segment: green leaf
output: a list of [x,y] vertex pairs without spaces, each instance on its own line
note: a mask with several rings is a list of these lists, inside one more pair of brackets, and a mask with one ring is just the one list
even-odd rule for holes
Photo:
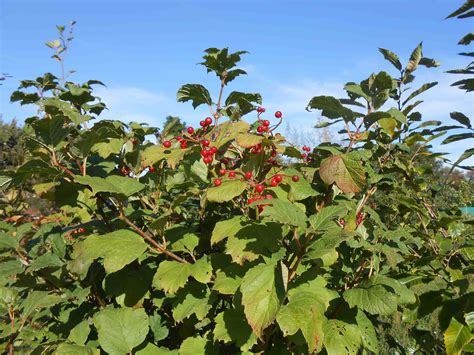
[[79,345],[84,345],[90,333],[90,329],[88,320],[83,320],[74,327],[70,332],[67,339]]
[[379,345],[377,335],[374,327],[372,323],[362,310],[358,310],[356,317],[357,323],[361,332],[362,342],[364,347],[375,354],[379,353]]
[[329,206],[322,209],[315,215],[310,216],[309,221],[311,225],[315,231],[321,231],[326,230],[334,225],[334,219],[342,216],[346,213],[347,209],[345,206]]
[[277,321],[285,336],[292,335],[301,330],[306,341],[310,352],[320,351],[324,337],[323,328],[326,321],[324,314],[326,306],[322,303],[309,292],[297,292],[289,300],[288,304],[281,307],[277,316]]
[[211,245],[215,244],[228,237],[234,236],[243,226],[241,223],[243,218],[240,216],[236,216],[228,220],[222,221],[217,222],[212,233],[211,238]]
[[355,325],[344,322],[339,320],[331,319],[324,325],[324,345],[328,354],[329,355],[335,355],[346,354],[357,355],[362,341],[362,337],[360,329]]
[[44,118],[36,121],[33,126],[37,137],[46,145],[53,148],[57,147],[63,140],[69,132],[68,128],[65,125],[65,120],[61,117],[56,116],[51,118]]
[[277,222],[303,228],[305,228],[306,224],[306,216],[304,211],[299,207],[295,204],[283,200],[277,199],[269,200],[270,205],[265,207],[265,208],[261,214],[261,216],[268,216],[273,220]]
[[236,140],[237,144],[242,147],[245,148],[249,148],[254,146],[262,142],[264,137],[260,135],[251,134],[247,133],[241,133],[237,135]]
[[331,119],[343,118],[348,121],[352,121],[356,117],[361,115],[343,106],[339,100],[333,97],[329,96],[316,96],[311,99],[307,106],[307,110],[312,109],[322,110],[322,115]]
[[211,202],[225,202],[229,201],[238,196],[242,194],[242,192],[246,189],[247,185],[245,182],[238,180],[228,180],[223,182],[220,186],[216,187],[212,187],[207,190],[207,200]]
[[193,264],[180,263],[176,261],[162,261],[158,267],[158,269],[153,279],[153,286],[162,289],[167,293],[174,294],[179,289],[183,287],[187,282],[190,276],[194,277],[197,281],[204,284],[210,282],[212,275],[212,266],[205,257],[198,260]]
[[88,176],[84,176],[76,175],[73,179],[80,184],[90,186],[94,194],[101,192],[107,192],[122,195],[128,197],[137,193],[144,189],[145,185],[132,178],[122,176],[112,175],[105,178]]
[[153,271],[145,265],[141,265],[139,268],[127,267],[106,276],[104,282],[104,290],[106,295],[115,297],[115,301],[123,307],[135,307],[141,304],[143,299],[147,294],[153,278]]
[[241,310],[235,309],[226,309],[226,310],[218,314],[215,318],[214,338],[225,343],[233,343],[243,351],[248,351],[257,341],[257,339],[251,328],[245,320],[245,316]]
[[129,353],[144,341],[149,331],[148,321],[148,317],[143,308],[134,309],[130,308],[116,308],[108,307],[98,312],[94,318],[94,324],[98,333],[98,340],[100,345],[103,350],[110,354],[120,354]]
[[283,265],[277,267],[271,264],[261,264],[254,267],[247,272],[242,280],[240,290],[242,294],[242,303],[244,307],[244,312],[248,322],[256,335],[261,338],[263,330],[274,321],[282,303],[285,297],[285,282],[282,268],[287,268]]
[[206,350],[207,340],[204,338],[200,336],[197,336],[193,337],[189,337],[184,340],[181,345],[179,349],[179,354],[182,355],[190,355],[203,354],[207,354]]
[[439,83],[437,82],[429,82],[431,83],[426,83],[424,84],[418,89],[414,91],[404,100],[402,104],[403,106],[407,103],[412,99],[425,91],[426,91],[435,86]]
[[225,106],[237,105],[238,109],[238,115],[232,115],[233,119],[242,117],[244,115],[250,112],[254,109],[257,104],[262,105],[262,98],[260,94],[256,93],[246,93],[234,91],[230,93],[225,102]]
[[381,48],[379,48],[379,50],[387,61],[389,61],[396,69],[400,70],[402,69],[402,65],[400,61],[398,56],[394,53],[389,50]]
[[101,258],[104,260],[104,266],[106,273],[116,272],[141,256],[148,247],[141,236],[129,230],[117,230],[117,231],[102,235],[90,235],[83,241],[75,245],[75,259],[80,259],[76,261],[90,264],[94,259]]
[[416,70],[420,61],[422,58],[422,43],[420,43],[413,51],[410,56],[409,62],[408,63],[406,67],[406,72],[407,74]]
[[46,291],[31,291],[28,295],[24,301],[22,302],[21,307],[23,310],[22,315],[22,319],[25,320],[33,314],[36,309],[48,308],[55,305],[59,303],[63,300],[61,296],[57,295],[50,294]]
[[378,315],[389,315],[393,313],[397,310],[397,302],[394,294],[389,292],[381,284],[374,284],[367,282],[362,282],[359,286],[345,291],[343,297],[348,303],[350,307],[357,307],[362,310],[364,310],[371,314]]
[[470,120],[467,116],[460,112],[451,112],[450,115],[450,117],[468,128],[472,128],[470,121]]
[[183,102],[192,101],[192,105],[194,109],[203,104],[211,105],[212,101],[209,92],[203,85],[197,84],[186,84],[179,89],[177,93],[177,102]]
[[196,282],[191,282],[177,292],[177,298],[173,305],[173,317],[176,322],[180,322],[194,314],[195,314],[198,320],[202,320],[208,313],[212,306],[210,289],[208,289],[206,285],[200,284]]
[[319,173],[322,180],[329,185],[334,183],[345,193],[349,193],[351,192],[356,193],[360,191],[364,185],[365,181],[365,171],[360,161],[353,159],[349,154],[340,154],[338,155],[333,155],[325,159],[321,163]]
[[471,139],[474,138],[474,133],[468,132],[469,133],[464,133],[452,135],[447,138],[444,140],[443,140],[441,144],[447,144],[458,141],[467,139]]
[[58,346],[54,352],[54,355],[92,355],[93,353],[91,348],[84,346],[72,344],[63,343]]
[[450,355],[454,355],[461,354],[463,347],[471,341],[474,337],[469,328],[469,327],[459,322],[453,317],[450,322],[449,325],[444,334],[444,342],[447,354]]
[[40,270],[45,268],[52,267],[58,268],[62,266],[64,264],[63,263],[56,254],[46,253],[33,260],[33,262],[29,265],[28,270],[28,272],[32,272]]
[[378,111],[368,114],[364,119],[364,124],[366,128],[370,128],[373,124],[385,118],[389,118],[392,116],[387,112]]

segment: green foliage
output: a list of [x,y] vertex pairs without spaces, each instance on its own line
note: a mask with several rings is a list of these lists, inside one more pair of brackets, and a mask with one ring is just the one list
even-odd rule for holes
[[[227,49],[207,49],[202,64],[219,78],[221,90],[215,104],[204,85],[186,84],[178,91],[178,101],[209,105],[211,116],[200,128],[192,129],[171,116],[162,131],[142,124],[102,120],[89,127],[105,106],[93,94],[94,80],[79,85],[48,74],[34,80],[23,80],[11,100],[36,105],[39,114],[25,121],[25,162],[0,176],[4,193],[15,193],[29,182],[45,200],[55,203],[53,212],[31,221],[8,211],[0,226],[0,308],[2,316],[0,342],[6,350],[30,353],[128,353],[145,354],[168,353],[192,354],[276,352],[345,354],[378,353],[402,343],[423,351],[429,346],[454,354],[470,349],[473,333],[472,285],[473,221],[463,217],[454,203],[439,204],[441,189],[431,177],[440,155],[430,151],[429,142],[452,129],[435,121],[424,121],[413,100],[435,84],[429,82],[410,92],[406,88],[420,66],[435,67],[437,62],[423,56],[421,43],[412,53],[405,67],[392,51],[379,50],[397,69],[397,78],[381,71],[358,83],[346,83],[347,98],[316,96],[307,105],[332,121],[344,120],[347,144],[322,144],[304,154],[275,131],[282,119],[266,124],[260,107],[254,124],[241,121],[261,104],[261,95],[231,92],[225,100],[222,88],[244,72],[235,67],[245,52],[229,53]],[[453,111],[452,118],[468,130],[472,127],[466,116]],[[463,133],[444,138],[446,143],[471,137]],[[47,43],[56,52],[65,47],[60,40]],[[401,322],[411,332],[396,340]],[[456,188],[472,191],[463,177]],[[427,317],[436,318],[437,328],[427,321]],[[157,143],[146,140],[154,133]]]

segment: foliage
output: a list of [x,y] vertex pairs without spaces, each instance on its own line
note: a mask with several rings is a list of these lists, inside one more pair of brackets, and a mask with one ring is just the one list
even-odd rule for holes
[[[423,56],[421,44],[415,48],[405,67],[392,51],[380,50],[396,69],[396,78],[385,72],[374,73],[361,83],[346,83],[347,99],[319,95],[310,100],[307,110],[320,110],[330,123],[343,121],[348,144],[323,143],[313,149],[293,147],[276,130],[284,118],[279,110],[271,120],[265,114],[259,94],[232,91],[224,100],[224,88],[244,71],[235,68],[244,52],[229,53],[228,49],[207,49],[202,64],[219,78],[220,93],[215,104],[206,88],[199,84],[185,84],[178,92],[178,100],[194,105],[207,104],[213,115],[203,120],[200,128],[186,127],[179,135],[135,122],[97,120],[91,129],[89,125],[106,106],[93,93],[94,80],[80,85],[48,73],[34,80],[23,80],[11,100],[36,105],[39,115],[27,119],[26,161],[14,171],[1,172],[2,187],[13,192],[30,181],[46,200],[54,201],[55,211],[35,221],[11,220],[0,222],[0,306],[2,317],[0,341],[7,350],[31,353],[153,353],[203,354],[276,351],[280,353],[378,353],[383,346],[378,339],[386,337],[387,317],[403,314],[403,321],[413,325],[410,341],[420,350],[437,347],[453,354],[472,348],[472,293],[473,223],[452,208],[441,212],[433,202],[428,170],[419,161],[427,157],[439,157],[427,149],[434,138],[450,133],[450,127],[423,120],[413,99],[436,84],[430,83],[411,91],[407,88],[419,66],[433,67],[437,62]],[[417,327],[426,315],[437,313],[442,337]],[[389,196],[383,205],[372,204],[377,192]],[[257,118],[252,125],[241,119],[245,116]],[[155,133],[159,138],[156,144],[146,139]],[[281,163],[293,158],[291,166]]]

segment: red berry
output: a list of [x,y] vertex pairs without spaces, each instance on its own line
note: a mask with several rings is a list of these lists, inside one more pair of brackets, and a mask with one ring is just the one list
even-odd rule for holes
[[277,118],[281,118],[282,117],[282,113],[280,111],[276,111],[275,113],[275,117]]
[[86,231],[85,228],[81,227],[78,229],[78,233],[84,233]]
[[204,163],[208,164],[212,162],[213,160],[212,156],[211,156],[207,155],[209,156],[204,157],[203,162],[204,160]]
[[292,177],[292,181],[297,182],[298,182],[300,178],[298,177],[300,176],[294,175]]
[[221,179],[218,178],[214,180],[214,185],[216,186],[220,186],[222,183]]
[[345,225],[345,221],[342,217],[339,221],[340,224],[344,226]]
[[207,149],[202,149],[201,152],[200,152],[203,157],[207,157],[210,153],[211,152]]
[[272,187],[276,187],[278,185],[278,181],[274,178],[273,178],[270,183]]
[[263,133],[264,131],[264,127],[262,126],[258,126],[257,129],[258,134],[259,133]]
[[137,145],[139,142],[139,140],[137,139],[133,139],[132,142],[133,145]]
[[276,150],[272,150],[271,153],[271,157],[275,157],[277,154]]
[[204,120],[203,120],[199,122],[200,126],[203,127],[206,125]]
[[273,199],[273,196],[269,194],[268,194],[264,197],[267,199]]
[[188,126],[187,131],[189,134],[193,134],[194,132],[194,128],[193,127],[189,127]]
[[212,154],[216,154],[218,150],[215,146],[211,146],[213,147],[210,147],[210,153]]
[[186,141],[182,141],[180,144],[181,149],[186,149],[187,147],[187,142]]
[[150,172],[154,172],[157,170],[152,166],[150,166],[149,169]]
[[262,121],[263,126],[268,127],[270,125],[270,121],[268,120],[263,120],[263,123]]
[[229,163],[229,160],[226,158],[222,158],[220,161],[222,162],[220,163],[227,164]]
[[260,109],[261,111],[259,112],[264,113],[266,111],[264,107],[261,107]]
[[176,137],[177,141],[181,142],[183,139],[181,136],[178,136]]
[[211,125],[213,122],[212,118],[208,117],[204,120],[205,125]]
[[244,176],[245,176],[246,179],[250,179],[252,176],[253,175],[252,172],[245,172]]
[[302,155],[303,158],[306,158],[307,156],[306,152],[305,154],[304,152]]
[[226,173],[227,172],[226,169],[220,169],[219,171],[219,175],[224,176]]
[[280,174],[278,174],[274,176],[275,180],[279,183],[283,180],[283,176]]
[[170,148],[172,144],[171,143],[170,141],[165,141],[164,140],[163,145],[165,148]]
[[205,139],[201,141],[201,145],[205,147],[209,146],[210,145],[210,141],[206,139]]
[[236,173],[234,171],[230,171],[228,174],[229,178],[235,178],[236,177]]
[[255,189],[258,193],[262,193],[263,192],[265,188],[264,185],[260,184],[257,184],[255,188]]

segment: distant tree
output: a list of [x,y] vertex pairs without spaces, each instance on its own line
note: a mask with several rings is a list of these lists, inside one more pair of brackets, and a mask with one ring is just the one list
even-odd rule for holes
[[13,168],[20,165],[23,161],[23,153],[22,142],[24,134],[24,130],[17,124],[16,120],[13,120],[9,123],[4,122],[0,115],[0,169],[8,169]]
[[186,122],[182,121],[179,117],[168,115],[165,120],[163,127],[163,132],[162,130],[163,135],[175,135],[179,134],[182,130],[186,128]]

